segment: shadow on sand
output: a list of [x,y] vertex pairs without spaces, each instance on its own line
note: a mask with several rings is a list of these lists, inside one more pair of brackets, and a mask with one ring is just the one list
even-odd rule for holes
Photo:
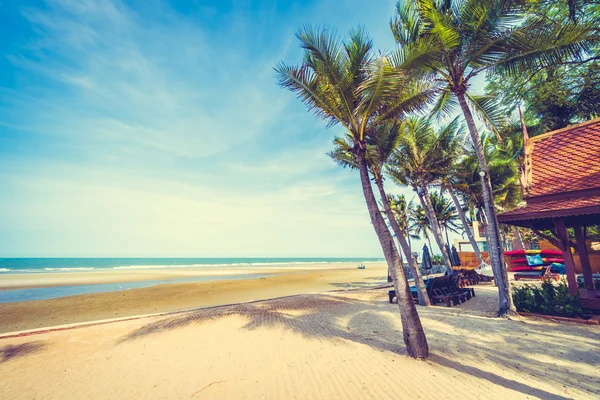
[[[594,394],[599,393],[598,377],[575,371],[566,363],[556,363],[562,353],[581,363],[597,364],[600,360],[597,351],[598,338],[590,338],[590,331],[571,327],[568,334],[563,335],[561,325],[542,325],[467,314],[468,310],[460,310],[462,314],[456,314],[453,310],[435,306],[419,309],[426,331],[432,355],[429,361],[440,366],[478,377],[500,386],[528,395],[546,399],[563,399],[567,398],[536,388],[534,380],[531,385],[491,373],[480,368],[483,364],[495,364],[508,373],[525,377],[534,377],[541,380],[558,382],[561,386],[566,383]],[[398,312],[397,306],[387,303],[387,292],[373,290],[374,301],[366,301],[348,297],[343,293],[332,295],[302,295],[260,302],[200,310],[150,323],[120,339],[118,343],[135,340],[162,332],[233,315],[242,316],[248,319],[245,329],[254,329],[259,327],[282,326],[307,337],[326,338],[339,338],[370,346],[380,351],[387,351],[406,356],[401,332],[395,319]],[[453,325],[469,327],[452,330]],[[493,334],[493,342],[485,337]],[[468,318],[468,324],[464,324],[464,318]]]
[[0,348],[0,353],[2,356],[1,362],[5,362],[11,359],[28,355],[35,352],[43,350],[48,345],[41,341],[34,341],[16,345],[10,345]]

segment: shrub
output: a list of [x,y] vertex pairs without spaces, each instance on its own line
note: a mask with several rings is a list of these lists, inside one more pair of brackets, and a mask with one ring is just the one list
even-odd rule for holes
[[432,264],[435,265],[445,265],[445,261],[443,255],[440,254],[436,254],[432,256]]
[[537,313],[547,315],[574,317],[582,316],[583,311],[578,298],[569,294],[568,287],[564,279],[555,286],[550,279],[545,279],[541,286],[527,285],[519,287],[513,287],[513,300],[517,311],[532,313]]

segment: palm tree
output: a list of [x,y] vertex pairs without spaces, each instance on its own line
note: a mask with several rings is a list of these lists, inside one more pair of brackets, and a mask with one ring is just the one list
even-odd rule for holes
[[[520,142],[516,140],[515,135],[505,135],[502,144],[493,136],[483,134],[482,139],[482,144],[489,169],[490,180],[496,207],[501,210],[515,207],[520,200],[520,191],[517,155],[520,150]],[[488,217],[484,209],[484,201],[481,182],[479,173],[480,169],[476,153],[473,149],[464,148],[464,157],[454,164],[451,174],[445,177],[443,187],[447,189],[453,198],[455,204],[460,205],[457,194],[462,197],[466,208],[470,206],[476,210],[482,224],[485,228],[486,238],[490,237],[487,230]],[[481,262],[479,249],[468,227],[468,222],[461,208],[457,206],[462,221],[470,241]]]
[[474,236],[464,211],[463,206],[460,202],[453,188],[453,184],[445,180],[442,186],[449,194],[453,202],[459,218],[463,226],[463,230],[467,236],[480,265],[484,262],[483,257]]
[[401,230],[407,239],[409,247],[412,248],[411,239],[419,239],[418,235],[413,233],[413,228],[411,222],[412,214],[414,211],[415,206],[412,199],[408,202],[403,194],[393,195],[388,193],[388,199],[392,213],[398,224]]
[[438,181],[448,169],[456,155],[458,144],[455,135],[459,128],[457,118],[436,134],[432,126],[431,118],[419,118],[413,117],[401,122],[400,147],[395,151],[393,160],[387,168],[388,175],[398,184],[411,187],[417,193],[418,197],[430,223],[429,225],[438,246],[444,258],[447,269],[451,272],[452,267],[449,255],[444,245],[444,241],[431,199],[428,187]]
[[448,231],[459,233],[459,227],[457,224],[458,217],[457,210],[453,203],[450,200],[443,196],[442,190],[439,192],[431,192],[430,195],[432,205],[437,219],[441,227],[444,227],[447,236]]
[[431,233],[430,224],[427,215],[425,211],[421,205],[415,205],[410,213],[410,229],[415,232],[417,239],[420,239],[420,236],[423,235],[427,242],[431,251],[433,250],[430,238]]
[[375,128],[389,120],[399,118],[408,113],[422,109],[431,95],[426,86],[410,79],[405,71],[393,67],[387,58],[374,56],[371,41],[362,30],[352,31],[348,42],[342,42],[332,33],[324,29],[305,27],[296,34],[304,51],[303,63],[293,67],[280,62],[275,68],[279,79],[279,85],[294,92],[316,116],[327,121],[329,125],[339,124],[344,128],[351,139],[354,162],[358,167],[362,189],[372,223],[390,270],[397,296],[405,343],[409,355],[416,358],[426,358],[428,354],[428,345],[393,238],[378,207],[371,184],[367,156],[367,139],[373,135]]
[[514,309],[507,282],[507,274],[503,264],[502,249],[493,198],[489,169],[473,115],[473,111],[488,122],[497,121],[498,114],[490,113],[489,108],[467,92],[472,78],[485,71],[515,73],[540,65],[546,65],[568,58],[580,58],[593,42],[593,30],[581,24],[570,23],[552,26],[534,18],[527,18],[519,25],[524,2],[512,0],[416,0],[398,3],[396,17],[390,24],[397,43],[403,45],[397,54],[397,65],[410,66],[419,66],[445,85],[434,110],[449,113],[455,108],[457,102],[465,118],[479,162],[485,213],[488,219],[489,250],[499,292],[499,314],[513,313]]
[[[374,128],[373,135],[367,138],[367,145],[366,156],[369,169],[379,191],[384,211],[400,246],[406,258],[417,289],[419,304],[425,306],[431,305],[430,299],[416,261],[412,256],[412,251],[408,243],[403,230],[397,220],[391,207],[389,195],[386,194],[383,184],[383,179],[382,170],[388,161],[398,144],[399,138],[399,133],[398,124],[390,121]],[[335,148],[329,155],[339,165],[343,167],[357,168],[351,153],[352,148],[350,136],[346,134],[346,138],[337,138],[334,140]]]

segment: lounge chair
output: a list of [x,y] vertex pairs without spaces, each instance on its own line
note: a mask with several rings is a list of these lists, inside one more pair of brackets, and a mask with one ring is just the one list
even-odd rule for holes
[[[390,305],[391,304],[393,303],[393,299],[396,298],[396,293],[394,289],[388,291],[389,301]],[[416,303],[418,303],[418,295],[415,291],[414,293],[411,289],[412,298],[413,296],[413,301]]]
[[452,303],[454,303],[454,305],[458,305],[459,301],[457,296],[450,295],[446,295],[439,289],[432,289],[432,293],[430,293],[430,298],[434,304],[440,302],[445,302],[447,306],[447,307],[451,307]]
[[452,294],[462,294],[466,296],[466,300],[470,300],[471,298],[475,296],[475,292],[473,288],[467,288],[461,289],[463,288],[458,288],[455,286],[449,286],[449,289]]

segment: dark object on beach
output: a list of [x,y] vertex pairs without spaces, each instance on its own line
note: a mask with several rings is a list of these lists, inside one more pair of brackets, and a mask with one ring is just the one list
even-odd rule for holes
[[[427,288],[428,294],[433,304],[444,302],[450,308],[453,304],[457,305],[470,299],[475,296],[475,291],[471,288],[459,288],[458,283],[461,277],[461,274],[453,274],[455,275],[437,277],[428,279],[425,283]],[[392,303],[396,295],[395,290],[388,291],[389,302]],[[414,301],[418,302],[417,292],[412,290],[415,287],[411,287],[411,292],[412,292]]]
[[363,264],[362,264],[358,266],[357,269],[366,269],[366,266]]
[[450,254],[450,257],[452,266],[461,266],[461,261],[455,246],[453,245],[449,254]]
[[427,271],[432,269],[433,267],[432,260],[427,246],[426,243],[423,247],[423,253],[421,267]]

